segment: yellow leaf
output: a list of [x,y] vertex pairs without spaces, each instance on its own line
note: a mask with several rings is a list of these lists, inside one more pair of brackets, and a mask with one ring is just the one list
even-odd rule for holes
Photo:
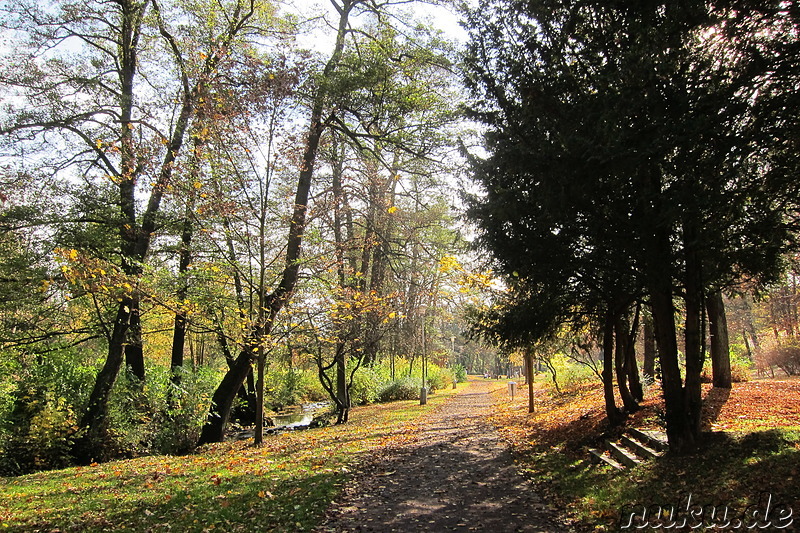
[[392,214],[398,210],[399,209],[395,206],[392,206],[388,208],[388,213],[391,214]]
[[199,189],[202,188],[203,184],[200,182],[199,181],[195,181],[193,184],[193,185],[195,189]]

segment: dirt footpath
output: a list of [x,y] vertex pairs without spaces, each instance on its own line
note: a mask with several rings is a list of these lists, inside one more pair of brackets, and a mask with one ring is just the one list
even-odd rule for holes
[[359,475],[345,489],[343,499],[329,511],[328,520],[317,532],[409,532],[482,531],[493,533],[514,532],[558,532],[566,530],[556,522],[554,513],[537,495],[522,475],[518,474],[509,451],[486,418],[493,401],[490,392],[498,387],[497,383],[476,381],[468,389],[452,397],[422,422],[416,438],[409,444],[376,452],[359,469]]

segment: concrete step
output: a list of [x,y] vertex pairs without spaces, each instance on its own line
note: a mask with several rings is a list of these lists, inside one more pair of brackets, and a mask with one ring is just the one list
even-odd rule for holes
[[607,454],[599,450],[593,448],[589,448],[588,451],[592,460],[596,463],[604,463],[608,465],[617,470],[624,470],[625,466],[617,461],[613,458]]
[[606,451],[602,451],[590,448],[588,451],[593,462],[602,462],[610,465],[617,470],[634,467],[644,461],[662,456],[668,449],[665,433],[651,430],[640,430],[631,427],[621,438],[619,442],[605,441]]
[[663,432],[651,430],[642,430],[634,428],[627,430],[633,437],[652,449],[660,452],[664,452],[668,451],[668,447],[666,434]]
[[618,443],[607,441],[606,445],[613,458],[627,467],[633,468],[642,462],[642,459],[638,457],[635,453],[625,448],[625,447]]
[[653,459],[661,456],[663,452],[658,451],[634,438],[627,435],[623,435],[620,440],[620,443],[638,456],[647,459]]

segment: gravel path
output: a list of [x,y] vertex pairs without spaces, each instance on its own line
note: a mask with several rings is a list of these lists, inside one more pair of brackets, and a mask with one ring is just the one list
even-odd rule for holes
[[476,381],[464,391],[457,394],[424,419],[412,443],[375,452],[372,457],[359,467],[360,474],[345,489],[343,499],[329,511],[327,522],[319,528],[318,532],[405,532],[485,531],[493,533],[514,532],[560,532],[566,529],[556,523],[554,513],[537,495],[522,475],[518,474],[509,451],[486,417],[492,404],[491,390],[496,389],[497,383]]

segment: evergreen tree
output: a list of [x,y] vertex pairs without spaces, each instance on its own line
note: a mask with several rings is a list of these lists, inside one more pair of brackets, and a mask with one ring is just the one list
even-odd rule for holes
[[[470,114],[487,125],[488,158],[475,160],[475,174],[485,193],[474,199],[471,214],[480,227],[479,243],[495,255],[501,272],[536,299],[514,300],[511,305],[537,310],[538,321],[518,326],[537,335],[579,310],[614,322],[635,300],[646,298],[652,310],[667,412],[667,430],[672,448],[679,452],[693,450],[699,432],[701,351],[700,321],[706,288],[720,286],[741,275],[767,279],[775,272],[782,247],[786,244],[785,206],[797,198],[777,191],[796,173],[797,161],[783,149],[797,123],[795,112],[785,104],[796,98],[778,71],[791,72],[781,51],[788,45],[780,32],[773,43],[771,31],[793,25],[791,10],[773,2],[753,2],[758,15],[745,15],[739,4],[709,6],[702,2],[623,5],[599,2],[554,0],[521,4],[486,1],[470,16],[471,40],[466,77],[474,98]],[[679,369],[675,297],[682,296],[685,309],[686,381]],[[783,125],[766,136],[762,128],[768,116]]]

